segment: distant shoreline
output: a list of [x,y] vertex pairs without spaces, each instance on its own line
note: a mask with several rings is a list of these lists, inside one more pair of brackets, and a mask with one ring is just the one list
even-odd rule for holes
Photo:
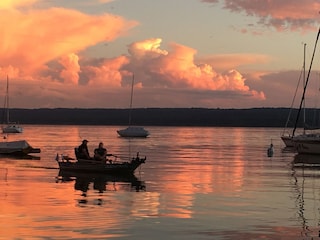
[[[235,127],[284,127],[286,123],[290,109],[288,108],[261,108],[239,109],[228,109],[188,108],[136,108],[132,110],[132,125],[155,126],[200,126]],[[16,108],[10,110],[10,120],[22,124],[67,125],[128,125],[129,109],[91,109],[69,108],[58,108],[50,109],[46,108],[34,109],[22,109]],[[307,121],[314,121],[314,109],[306,109],[306,117]],[[291,127],[296,118],[298,110],[292,109]],[[302,127],[301,120],[298,127]],[[0,109],[1,112],[4,113],[4,109]]]

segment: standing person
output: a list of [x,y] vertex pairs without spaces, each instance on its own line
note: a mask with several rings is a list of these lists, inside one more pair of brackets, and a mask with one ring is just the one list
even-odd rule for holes
[[105,147],[104,149],[104,145],[101,141],[98,146],[99,147],[95,149],[94,152],[94,159],[97,160],[103,161],[106,160],[107,153],[107,149]]
[[78,154],[77,158],[84,159],[91,159],[88,149],[87,142],[88,144],[88,140],[84,139],[82,142],[82,143],[78,148],[78,152],[79,156]]

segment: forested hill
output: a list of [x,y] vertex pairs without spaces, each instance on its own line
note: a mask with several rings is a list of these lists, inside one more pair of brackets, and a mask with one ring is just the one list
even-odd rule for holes
[[[132,125],[155,126],[197,126],[254,127],[284,127],[288,117],[290,109],[286,108],[262,108],[240,109],[218,109],[196,108],[138,108],[132,110]],[[129,109],[76,109],[58,108],[56,109],[10,109],[10,120],[23,124],[40,124],[67,125],[71,124],[76,125],[128,125]],[[308,121],[314,121],[314,109],[306,109],[306,113]],[[292,113],[292,123],[295,119],[298,111],[296,108]]]

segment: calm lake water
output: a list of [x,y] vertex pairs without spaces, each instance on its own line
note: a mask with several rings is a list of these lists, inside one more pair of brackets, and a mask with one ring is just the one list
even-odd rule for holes
[[[45,126],[25,125],[23,134],[9,135],[8,140],[25,139],[34,147],[41,147],[40,159],[18,159],[2,157],[0,171],[0,211],[0,239],[240,239],[310,239],[318,236],[320,219],[320,168],[293,165],[296,153],[285,148],[279,137],[283,129],[271,128],[224,128],[190,127],[146,127],[152,135],[145,139],[124,139],[117,136],[116,130],[123,127],[109,126]],[[139,152],[141,156],[147,156],[146,164],[135,171],[135,178],[118,178],[107,176],[92,176],[81,175],[73,177],[59,176],[59,170],[54,156],[63,153],[73,157],[73,150],[84,138],[88,139],[90,152],[103,140],[109,151],[125,159]],[[267,157],[267,149],[271,141],[275,147],[273,158]]]

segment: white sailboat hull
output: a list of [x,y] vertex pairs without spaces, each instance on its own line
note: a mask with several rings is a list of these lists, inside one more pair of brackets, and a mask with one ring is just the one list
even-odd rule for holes
[[149,134],[149,132],[142,127],[134,126],[130,126],[125,129],[119,130],[116,132],[122,137],[147,137]]
[[23,132],[23,128],[17,125],[6,125],[8,126],[3,126],[2,128],[2,132],[5,133],[21,133]]

